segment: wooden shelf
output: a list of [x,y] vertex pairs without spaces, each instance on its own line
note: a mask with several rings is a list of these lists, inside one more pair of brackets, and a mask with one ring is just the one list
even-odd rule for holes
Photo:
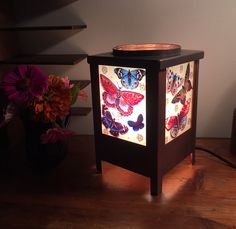
[[73,116],[86,116],[91,110],[91,108],[89,107],[72,107],[70,110],[70,115]]
[[8,59],[2,60],[1,59],[0,64],[28,64],[55,65],[73,65],[78,63],[87,57],[87,54],[61,54],[57,55],[51,54],[45,55],[19,55]]
[[[78,63],[86,58],[88,54],[32,54],[28,55],[20,55],[14,56],[8,59],[0,60],[0,64],[25,64],[46,65],[73,65]],[[0,26],[0,32],[7,32],[34,31],[45,31],[76,30],[80,30],[85,29],[88,27],[82,24],[80,25],[63,25],[55,26],[57,25],[50,26],[52,25],[40,26]],[[72,107],[70,110],[70,116],[86,116],[92,109],[88,107]],[[80,83],[80,89],[85,88],[90,82],[89,80],[71,80],[72,83]]]
[[14,32],[15,31],[38,31],[59,30],[80,30],[85,29],[88,27],[85,25],[61,25],[59,26],[16,26],[0,27],[0,31],[10,31]]
[[70,80],[70,83],[75,84],[75,83],[79,83],[80,86],[80,90],[85,88],[86,86],[90,84],[90,80]]

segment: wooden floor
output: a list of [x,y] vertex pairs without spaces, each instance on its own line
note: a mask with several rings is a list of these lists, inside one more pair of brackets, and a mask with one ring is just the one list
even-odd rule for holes
[[[39,229],[43,228],[56,229],[85,229],[102,228],[141,229],[145,228],[202,229],[211,229],[236,228],[236,171],[226,166],[217,159],[203,152],[196,151],[196,165],[192,166],[187,158],[164,176],[163,187],[163,193],[156,198],[149,195],[149,179],[104,162],[102,175],[95,174],[93,136],[78,136],[70,140],[70,152],[62,163],[55,169],[48,174],[41,175],[33,173],[23,162],[12,162],[12,167],[9,172],[1,172],[0,201],[0,229]],[[229,155],[229,139],[199,139],[196,144],[212,149],[236,162],[236,158]]]

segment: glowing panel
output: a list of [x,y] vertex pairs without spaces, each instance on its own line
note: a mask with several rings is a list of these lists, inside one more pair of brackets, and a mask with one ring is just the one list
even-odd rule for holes
[[99,82],[100,102],[101,116],[102,134],[146,146],[146,69],[141,68],[137,68],[114,66],[99,65]]
[[185,63],[180,65],[173,66],[166,69],[166,100],[165,123],[165,142],[166,144],[170,142],[191,128],[192,122],[192,106],[193,92],[194,88],[193,81],[194,62]]

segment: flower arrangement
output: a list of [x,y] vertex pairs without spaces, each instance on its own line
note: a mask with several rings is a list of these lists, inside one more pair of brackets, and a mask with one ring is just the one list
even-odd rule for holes
[[45,124],[47,127],[44,133],[41,134],[40,139],[42,144],[53,143],[64,140],[66,138],[74,134],[73,132],[64,127],[66,118],[69,114],[70,107],[75,103],[77,98],[80,93],[80,88],[79,84],[71,84],[68,77],[62,77],[54,75],[45,75],[37,66],[19,65],[13,70],[4,75],[0,83],[1,98],[3,111],[0,118],[0,127],[5,125],[10,119],[16,115],[21,116],[25,122],[32,122]]

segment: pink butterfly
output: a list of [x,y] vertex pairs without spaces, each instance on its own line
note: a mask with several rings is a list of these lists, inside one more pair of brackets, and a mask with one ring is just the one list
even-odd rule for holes
[[105,103],[108,107],[113,107],[117,109],[122,115],[127,116],[131,115],[133,111],[133,106],[136,105],[142,101],[144,97],[142,94],[131,91],[122,91],[114,85],[112,81],[105,76],[101,74],[100,75],[101,84],[105,91],[104,91],[102,95]]
[[185,127],[187,123],[187,115],[190,109],[190,101],[187,101],[183,106],[180,112],[180,113],[175,116],[171,116],[167,118],[166,117],[165,124],[165,129],[166,127],[167,131],[170,131],[170,134],[172,138],[173,138],[177,137],[179,130],[184,130]]

